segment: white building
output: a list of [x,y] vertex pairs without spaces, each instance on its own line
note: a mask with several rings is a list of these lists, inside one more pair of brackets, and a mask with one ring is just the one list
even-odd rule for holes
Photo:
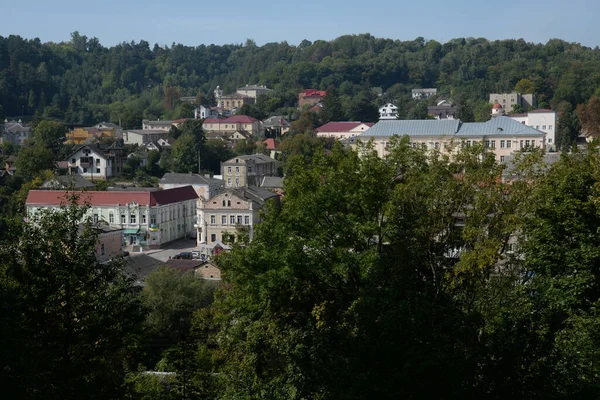
[[379,108],[379,113],[380,117],[379,118],[380,120],[391,119],[397,119],[398,117],[398,109],[394,104],[390,103],[388,103]]
[[525,113],[508,115],[508,117],[535,129],[546,133],[546,139],[547,145],[551,148],[555,146],[556,138],[556,133],[558,121],[558,113],[551,110],[540,109],[534,110]]
[[218,114],[217,110],[214,110],[208,107],[202,105],[194,109],[194,118],[196,119],[217,118],[219,114]]
[[236,92],[239,94],[245,95],[256,99],[259,95],[263,94],[267,94],[272,91],[272,90],[268,88],[264,85],[249,85],[249,84],[243,87],[237,88]]
[[158,129],[153,130],[128,130],[124,131],[123,136],[124,144],[129,144],[127,145],[136,144],[142,146],[160,139],[164,139],[168,138],[168,130]]
[[330,122],[316,129],[316,133],[317,137],[334,138],[339,140],[356,136],[364,132],[373,126],[375,123],[364,123],[356,121],[351,121],[349,122]]
[[412,99],[415,100],[426,99],[437,94],[437,89],[435,88],[420,88],[416,89],[412,89]]
[[86,178],[93,179],[108,179],[122,175],[123,155],[123,149],[114,143],[106,148],[98,144],[93,144],[77,145],[67,159],[69,174],[78,174]]
[[62,190],[31,190],[28,194],[26,205],[28,215],[33,216],[41,209],[52,208],[58,208],[62,204],[68,203],[66,196],[73,194],[79,195],[79,202],[89,204],[89,216],[94,223],[103,221],[111,227],[122,229],[126,245],[137,245],[143,248],[159,248],[164,244],[178,239],[195,236],[196,203],[198,196],[191,186],[165,190],[143,191],[91,191],[66,193]]

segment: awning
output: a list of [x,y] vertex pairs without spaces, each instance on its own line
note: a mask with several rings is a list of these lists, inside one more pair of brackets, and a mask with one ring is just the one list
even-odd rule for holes
[[133,234],[137,234],[139,231],[139,229],[125,229],[124,232],[125,235],[129,234],[129,235]]

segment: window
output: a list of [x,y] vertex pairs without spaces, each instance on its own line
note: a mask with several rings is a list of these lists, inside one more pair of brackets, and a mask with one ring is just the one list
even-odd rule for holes
[[237,224],[240,224],[241,226],[242,222],[242,216],[237,216]]
[[230,207],[231,207],[231,200],[227,200],[227,206]]
[[491,148],[494,149],[496,148],[496,142],[497,141],[493,140],[491,142]]
[[552,130],[553,128],[552,129],[553,126],[552,125],[548,125],[548,130]]
[[211,234],[211,242],[215,242],[216,240],[216,234]]
[[76,159],[74,158],[72,158],[71,163],[76,163]]
[[156,224],[156,217],[153,213],[150,218],[151,224]]
[[548,139],[548,142],[549,144],[552,143],[552,139]]
[[245,216],[244,219],[244,221],[245,225],[249,225],[250,223],[249,216]]
[[121,216],[121,224],[126,224],[126,217],[123,213]]
[[489,148],[490,143],[489,140],[486,140],[484,146],[485,144],[485,148]]
[[505,142],[506,141],[502,140],[500,142],[500,148],[505,148]]
[[228,178],[227,181],[227,185],[230,186],[231,186],[231,178]]
[[98,223],[98,214],[93,214],[93,219],[94,223]]
[[230,167],[228,167],[228,172],[232,172],[232,168]]
[[466,143],[468,148],[469,147],[471,146],[471,141],[467,141]]
[[227,217],[224,215],[222,215],[221,222],[222,225],[225,225],[227,222]]
[[434,145],[435,149],[439,149],[440,145],[440,144],[439,142],[435,142]]
[[236,173],[239,173],[239,167],[236,167],[235,170]]
[[147,218],[146,214],[142,214],[142,224],[146,224],[147,222]]
[[222,203],[222,207],[225,207],[226,206],[226,202],[223,198]]
[[214,225],[215,223],[216,225],[216,217],[215,215],[211,215],[210,218],[210,223]]
[[87,168],[83,168],[83,172],[86,173],[87,173]]
[[538,129],[539,131],[540,126],[538,125],[536,125],[536,129]]
[[542,130],[546,130],[546,125],[542,125]]
[[500,161],[503,162],[505,161],[505,156],[500,156]]
[[110,213],[109,216],[109,223],[112,223],[110,224],[114,223],[114,214]]
[[230,224],[233,225],[235,224],[235,216],[231,215],[230,218]]
[[131,214],[133,215],[130,215],[130,222],[131,224],[135,224],[136,223],[136,219],[137,219],[135,214]]
[[508,146],[506,146],[507,148],[511,148],[512,143],[509,139],[506,144]]
[[96,164],[99,166],[101,162],[99,158],[96,159]]
[[524,147],[524,141],[522,140],[520,140],[520,149],[523,149]]
[[104,243],[101,243],[100,246],[100,255],[103,256],[105,255],[105,247]]
[[100,174],[98,173],[100,173],[100,168],[96,168],[96,173]]
[[236,187],[239,186],[239,178],[237,178],[236,177],[235,182]]

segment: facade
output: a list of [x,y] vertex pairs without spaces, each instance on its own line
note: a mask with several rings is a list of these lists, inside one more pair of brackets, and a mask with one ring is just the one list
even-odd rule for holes
[[30,126],[24,124],[21,120],[15,121],[9,121],[5,118],[4,124],[0,130],[0,134],[2,141],[9,141],[15,144],[19,145],[23,145],[25,141],[33,136],[33,133]]
[[194,268],[194,275],[198,278],[209,280],[221,280],[221,272],[217,265],[211,261],[207,261]]
[[218,110],[214,109],[202,105],[194,109],[194,118],[196,119],[217,118],[219,115]]
[[354,121],[355,122],[330,122],[316,129],[316,134],[318,137],[333,138],[340,140],[349,137],[357,136],[372,127],[375,123],[365,123]]
[[545,147],[545,133],[518,122],[505,116],[500,116],[483,123],[464,123],[459,120],[399,120],[381,121],[358,137],[364,143],[373,140],[378,156],[386,156],[391,137],[409,136],[412,147],[421,147],[433,151],[452,154],[454,144],[469,146],[476,143],[483,143],[490,154],[494,154],[497,161],[504,162],[507,156],[517,151],[522,150]]
[[265,131],[276,137],[281,135],[289,129],[290,123],[282,116],[273,116],[263,121],[263,127]]
[[379,110],[380,120],[391,119],[397,119],[398,117],[398,109],[395,105],[391,103],[388,103],[379,108]]
[[221,163],[221,175],[223,178],[225,188],[237,188],[247,186],[259,186],[262,179],[266,176],[277,176],[277,161],[263,154],[248,155],[238,156]]
[[516,92],[510,93],[491,93],[489,97],[489,102],[492,104],[500,104],[504,109],[507,113],[513,112],[514,105],[520,105],[526,112],[533,108],[537,107],[537,100],[535,94],[523,94]]
[[194,227],[196,215],[196,206],[198,197],[191,185],[172,189],[151,191],[100,191],[74,192],[66,193],[62,190],[31,190],[28,195],[26,205],[28,215],[33,216],[39,209],[50,208],[58,208],[61,204],[68,203],[66,196],[70,194],[76,194],[80,196],[79,202],[89,204],[90,208],[88,212],[94,223],[98,223],[102,221],[112,228],[123,229],[125,245],[139,246],[143,248],[159,248],[164,244],[175,240],[196,235]]
[[121,253],[124,241],[123,240],[123,229],[109,226],[106,224],[97,224],[92,228],[98,230],[98,242],[96,246],[96,257],[99,262],[106,262],[115,258]]
[[530,111],[527,113],[509,115],[508,117],[528,126],[546,133],[546,140],[547,146],[551,147],[551,148],[555,146],[556,133],[558,121],[558,113],[551,110],[539,109]]
[[247,231],[250,241],[253,237],[255,227],[260,221],[259,213],[268,200],[279,201],[279,196],[271,191],[257,187],[250,186],[245,188],[228,189],[204,202],[198,211],[197,237],[199,246],[207,244],[213,244],[219,242],[225,242],[231,234],[237,235],[242,228]]
[[92,180],[97,179],[107,179],[122,175],[123,157],[123,152],[122,148],[115,144],[105,147],[98,144],[77,145],[67,159],[68,163],[68,170],[69,174],[78,174],[84,177]]
[[121,126],[117,124],[103,122],[96,125],[94,125],[94,128],[104,131],[110,131],[112,134],[108,136],[119,138],[122,138],[123,134],[123,130]]
[[428,114],[433,115],[435,119],[456,119],[458,116],[458,107],[454,106],[450,102],[446,100],[441,100],[443,101],[438,102],[436,106],[428,106]]
[[218,99],[218,106],[224,109],[230,111],[239,108],[245,104],[251,105],[255,104],[255,98],[244,94],[235,93],[233,94],[222,96]]
[[437,95],[437,89],[435,88],[418,88],[416,89],[412,89],[412,99],[415,100],[427,99],[428,98]]
[[222,119],[214,118],[208,118],[203,121],[202,128],[207,134],[214,133],[228,137],[232,136],[237,132],[245,138],[257,136],[263,133],[264,129],[262,124],[260,121],[248,116],[242,115],[235,115],[230,117]]
[[299,93],[298,98],[298,108],[302,109],[306,104],[313,106],[321,102],[326,95],[326,91],[317,90],[313,89],[306,89]]
[[263,85],[247,85],[243,87],[237,88],[236,93],[239,94],[251,97],[255,99],[260,95],[264,94],[265,95],[272,91],[272,90]]
[[140,146],[146,145],[152,142],[156,141],[160,139],[168,139],[168,130],[156,129],[154,130],[126,130],[123,134],[123,139],[124,143],[129,145],[136,144]]
[[161,131],[168,132],[174,124],[174,121],[166,120],[159,120],[155,121],[147,120],[142,120],[142,130],[147,131]]
[[[80,127],[72,130],[68,133],[66,139],[66,143],[80,145],[78,144],[92,143],[96,142],[102,138],[112,138],[116,140],[118,132],[116,128],[110,129],[102,129],[95,127]],[[122,129],[121,131],[121,138],[122,136]]]
[[198,203],[205,201],[212,197],[213,197],[223,190],[223,180],[215,179],[206,176],[190,173],[186,174],[184,173],[167,173],[159,180],[159,187],[163,189],[171,189],[186,186],[192,186],[198,196]]

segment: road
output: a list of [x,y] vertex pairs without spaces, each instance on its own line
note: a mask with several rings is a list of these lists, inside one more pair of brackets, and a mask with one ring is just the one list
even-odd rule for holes
[[164,262],[170,258],[182,252],[197,250],[196,243],[196,239],[192,240],[184,240],[178,241],[168,244],[166,248],[164,248],[143,252],[147,255],[157,260]]

